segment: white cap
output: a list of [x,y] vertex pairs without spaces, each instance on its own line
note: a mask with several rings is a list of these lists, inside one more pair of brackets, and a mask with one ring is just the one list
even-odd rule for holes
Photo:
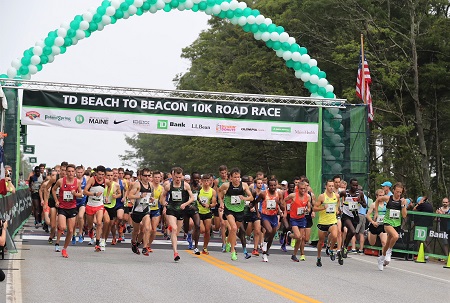
[[284,180],[280,183],[283,185],[288,185],[288,182],[285,180]]
[[184,177],[185,180],[190,180],[191,178],[189,174],[186,174]]

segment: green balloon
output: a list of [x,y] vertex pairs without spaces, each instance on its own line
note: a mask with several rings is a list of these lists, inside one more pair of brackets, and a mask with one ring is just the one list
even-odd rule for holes
[[299,52],[301,55],[307,54],[307,49],[304,47],[300,47]]
[[319,87],[318,92],[319,95],[324,96],[325,96],[326,92],[326,89],[323,87]]
[[324,78],[326,78],[327,75],[326,74],[324,71],[320,71],[318,74],[319,79]]
[[[144,11],[148,11],[150,8],[152,3],[150,2],[151,3],[147,2],[144,2],[143,7],[142,5],[142,10]],[[157,2],[155,1],[156,2],[152,4],[154,4]]]
[[36,67],[38,71],[41,71],[43,67],[42,64],[37,64]]
[[40,57],[41,61],[40,59],[40,64],[47,64],[48,62],[48,57],[45,55],[41,55]]
[[110,6],[110,1],[106,0],[104,0],[101,5],[106,8],[109,6]]
[[331,150],[332,155],[337,158],[340,157],[341,152],[340,151],[333,148]]
[[251,15],[252,13],[252,9],[248,7],[244,9],[243,12],[243,16],[247,17]]
[[46,46],[50,46],[50,47],[54,45],[55,38],[54,38],[49,37],[45,38],[44,42]]
[[[72,45],[72,39],[68,37],[65,37],[64,40],[64,46],[68,47]],[[45,52],[44,53],[45,55]]]
[[120,19],[123,18],[124,14],[125,13],[121,10],[119,9],[115,12],[114,16],[116,19]]
[[141,8],[137,8],[136,16],[137,15],[139,16],[143,15],[144,12],[142,8],[140,7]]
[[327,110],[325,109],[323,112],[324,117],[325,119],[323,120],[328,120],[332,117],[331,113]]
[[285,63],[288,68],[293,68],[294,64],[294,61],[290,59],[291,60],[287,60],[286,63]]
[[147,2],[144,3],[148,3],[148,2],[152,5],[156,4],[157,2],[157,0],[150,0]]
[[102,15],[96,14],[95,13],[92,20],[96,23],[98,23],[102,21]]
[[[63,54],[66,52],[67,48],[64,46],[60,46],[60,53]],[[86,37],[88,37],[87,34]]]
[[235,16],[234,15],[233,11],[229,10],[226,12],[226,18],[231,19]]
[[245,32],[250,32],[251,30],[251,25],[250,24],[246,24],[242,27]]
[[129,7],[129,3],[128,5],[126,2],[122,2],[124,3],[121,3],[120,8],[120,10],[125,11],[127,11]]
[[43,54],[46,55],[50,55],[52,52],[52,48],[49,46],[45,46],[43,49]]
[[30,64],[31,58],[32,57],[25,56],[27,57],[23,57],[21,60],[22,65],[27,66]]
[[194,4],[192,8],[193,13],[194,12],[198,12],[199,9],[198,4]]
[[96,11],[97,11],[98,14],[102,16],[105,15],[106,11],[106,8],[103,6],[99,6],[101,7],[98,7]]
[[307,63],[303,63],[302,66],[302,70],[305,72],[309,72],[310,71],[310,67]]
[[310,68],[310,74],[313,75],[317,75],[319,72],[320,71],[318,67],[316,66],[314,66]]
[[291,45],[287,42],[283,42],[282,44],[282,48],[285,52],[286,51],[290,50]]
[[216,0],[208,0],[206,1],[207,5],[207,6],[211,7],[215,5],[216,4]]
[[285,31],[284,27],[280,26],[277,26],[276,28],[276,32],[278,32],[280,34],[284,32]]
[[[117,18],[114,16],[109,17],[111,18],[111,24],[115,24],[117,22]],[[89,35],[90,37],[90,32]],[[87,35],[86,37],[88,37]]]
[[172,0],[170,3],[171,7],[173,8],[177,8],[179,5],[179,1],[177,0]]
[[82,20],[83,22],[83,17],[80,15],[76,15],[74,18],[74,20],[80,23]]
[[89,25],[89,30],[92,32],[96,31],[98,28],[98,24],[94,22],[90,22]]
[[301,70],[302,66],[303,65],[299,62],[294,62],[293,66],[294,70],[297,70],[295,71]]
[[236,17],[240,17],[243,16],[243,10],[239,8],[237,8],[234,12],[234,14]]
[[270,24],[267,29],[268,32],[270,33],[275,32],[277,27],[276,26],[275,24]]
[[219,17],[222,19],[225,19],[227,16],[227,12],[225,11],[221,11],[218,16]]
[[203,11],[206,10],[207,6],[207,3],[205,2],[201,2],[198,4],[199,10]]
[[23,75],[27,75],[29,73],[29,69],[28,66],[21,66],[18,71],[19,74]]
[[255,9],[252,10],[252,15],[256,17],[261,14],[259,10]]
[[[275,50],[279,50],[281,47],[281,43],[279,41],[275,41],[273,44],[273,47],[271,47]],[[270,39],[269,41],[271,41]]]
[[259,25],[259,31],[264,32],[266,32],[268,30],[268,26],[266,24],[262,23]]
[[166,4],[163,9],[165,12],[170,12],[172,8],[170,4]]
[[32,50],[34,48],[30,48],[28,49],[23,52],[23,56],[25,57],[29,57],[31,58],[34,54]]
[[325,98],[334,98],[334,93],[332,92],[328,92],[325,94]]
[[310,92],[313,93],[317,93],[319,87],[317,86],[319,85],[312,84],[310,88],[309,89]]
[[251,28],[252,33],[257,33],[259,30],[259,26],[257,24],[253,24],[252,23]]
[[179,3],[185,3],[187,1],[185,0],[179,0]]
[[50,32],[49,31],[48,37],[52,38],[56,38],[57,37],[57,33],[54,31]]
[[[85,37],[88,38],[91,36],[91,31],[87,30],[83,31],[85,32]],[[111,21],[112,23],[112,20]]]
[[72,29],[71,29],[67,30],[66,38],[67,37],[72,38],[76,36],[76,30]]
[[300,46],[296,43],[295,43],[291,45],[290,50],[292,52],[298,52],[300,48]]
[[304,86],[309,90],[312,84],[310,81],[308,81],[304,83]]
[[134,2],[134,0],[127,0],[125,1],[128,5],[132,5]]
[[274,42],[272,40],[268,40],[266,43],[266,46],[269,48],[273,48]]

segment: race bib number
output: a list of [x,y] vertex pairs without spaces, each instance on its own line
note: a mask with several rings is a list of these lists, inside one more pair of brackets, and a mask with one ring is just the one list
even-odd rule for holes
[[379,224],[384,222],[384,215],[378,215],[376,222],[379,223]]
[[390,213],[390,218],[393,219],[399,219],[400,217],[400,210],[392,210],[391,208]]
[[204,205],[208,205],[208,198],[206,197],[200,197],[199,199],[201,204]]
[[305,211],[306,210],[302,207],[298,207],[300,208],[297,208],[297,215],[303,215]]
[[134,209],[135,212],[143,212],[145,207],[143,204],[138,204]]
[[149,201],[149,205],[152,207],[158,206],[157,205],[157,200],[155,199],[151,199],[151,201]]
[[231,204],[233,205],[240,204],[241,202],[241,200],[239,196],[231,196]]
[[245,205],[248,206],[250,205],[250,201],[245,201]]
[[267,200],[266,208],[269,210],[274,210],[276,207],[276,201],[274,200]]
[[71,191],[63,191],[63,200],[66,201],[72,201],[73,199],[73,193],[72,195]]
[[139,204],[142,205],[146,206],[150,204],[150,196],[147,194],[145,194],[145,196],[139,200]]
[[99,196],[92,196],[92,200],[96,202],[102,202],[103,200],[103,195]]
[[350,201],[348,201],[348,206],[350,211],[358,210],[358,202],[356,202],[352,200]]
[[335,213],[336,209],[336,204],[326,204],[326,213]]
[[172,198],[172,200],[175,201],[179,202],[182,201],[182,192],[180,191],[173,191],[171,192]]
[[290,211],[291,207],[291,204],[286,204],[286,207],[287,211]]

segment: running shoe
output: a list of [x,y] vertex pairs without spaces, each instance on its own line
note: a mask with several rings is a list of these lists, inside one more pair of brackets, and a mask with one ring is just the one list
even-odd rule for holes
[[188,243],[188,249],[191,250],[193,249],[192,234],[188,233],[186,239]]
[[339,251],[337,251],[337,257],[339,265],[343,265],[344,261],[343,258],[342,253],[339,249]]
[[61,251],[60,248],[59,244],[55,244],[55,252],[60,252]]
[[100,246],[99,245],[95,245],[95,252],[100,252],[101,250]]
[[364,250],[358,250],[357,253],[360,254],[364,254]]
[[95,239],[93,238],[91,238],[88,244],[89,245],[94,245],[95,243]]
[[385,266],[389,264],[391,260],[392,250],[392,248],[389,248],[386,252],[386,257],[385,255],[383,266]]
[[317,258],[316,265],[318,267],[322,267],[322,265],[321,258]]
[[325,251],[327,256],[330,256],[330,248],[327,244],[326,249]]
[[128,233],[131,233],[132,232],[132,228],[129,224],[126,229]]
[[281,244],[281,249],[283,252],[287,252],[286,246],[284,243],[282,246]]
[[286,244],[289,245],[291,245],[292,239],[290,236],[291,232],[292,231],[288,231],[286,237],[287,241],[286,239]]
[[384,271],[383,270],[385,259],[386,258],[382,255],[381,255],[377,258],[378,268],[380,271]]
[[223,252],[221,253],[225,253],[226,251],[226,244],[223,244],[222,247],[221,251]]
[[347,258],[348,252],[348,251],[347,247],[343,247],[342,250],[342,256],[343,258]]
[[252,254],[252,255],[257,256],[259,256],[259,253],[257,249],[253,249]]
[[105,251],[106,243],[106,242],[103,238],[100,242],[100,245],[101,251]]
[[48,243],[49,244],[53,244],[53,239],[50,237],[49,236]]
[[149,248],[145,247],[142,249],[142,254],[145,256],[149,256],[149,252],[150,254]]
[[306,260],[305,255],[301,255],[300,257],[300,261],[305,261]]
[[178,253],[174,253],[174,261],[179,261],[180,259],[180,257]]
[[64,258],[68,258],[68,254],[66,249],[63,249],[62,251],[62,255]]
[[138,244],[134,242],[132,242],[132,250],[134,253],[139,255],[140,253],[140,251],[138,247]]
[[117,240],[117,243],[120,243],[125,240],[121,237],[120,236]]
[[116,238],[113,238],[111,244],[112,245],[116,245],[117,243],[117,242]]
[[335,261],[336,257],[336,256],[333,250],[331,250],[330,249],[329,254],[331,261]]
[[78,242],[81,243],[83,243],[84,239],[84,237],[81,233],[78,238]]
[[299,262],[299,259],[295,256],[297,255],[292,255],[291,258],[291,260],[295,262]]
[[202,253],[202,254],[207,255],[209,255],[209,253],[207,249],[205,248],[203,248]]
[[43,225],[43,230],[47,233],[49,233],[49,229],[47,224],[45,222]]
[[72,236],[72,240],[71,241],[72,245],[75,245],[76,243],[76,237],[74,236]]
[[355,254],[359,253],[358,252],[356,249],[352,249],[350,252],[350,253]]
[[263,253],[262,257],[263,261],[264,262],[268,262],[268,257],[266,253]]
[[236,252],[232,252],[231,255],[231,260],[233,261],[237,261],[238,260]]
[[226,252],[230,252],[231,248],[231,244],[228,242],[227,241],[226,246],[225,248]]
[[251,255],[246,252],[244,254],[245,259],[250,259],[251,257]]
[[200,252],[198,248],[195,248],[194,251],[195,256],[196,255],[200,255]]

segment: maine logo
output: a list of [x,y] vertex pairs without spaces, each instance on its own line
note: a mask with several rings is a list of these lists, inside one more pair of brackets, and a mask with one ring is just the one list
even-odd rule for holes
[[40,117],[40,113],[39,113],[35,111],[29,111],[31,112],[27,112],[26,115],[30,120],[34,120]]
[[158,120],[157,123],[157,129],[168,129],[168,120]]
[[77,115],[75,118],[75,122],[78,124],[80,124],[84,123],[84,116],[80,115]]

